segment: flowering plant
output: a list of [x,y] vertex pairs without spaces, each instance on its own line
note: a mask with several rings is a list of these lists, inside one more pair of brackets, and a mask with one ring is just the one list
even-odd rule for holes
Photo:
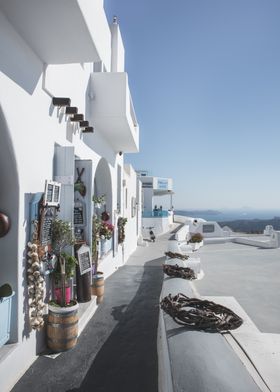
[[106,200],[105,194],[101,194],[103,195],[97,196],[94,195],[92,199],[92,201],[96,204],[101,206],[105,204]]
[[117,224],[118,226],[118,243],[121,244],[124,242],[125,238],[125,228],[124,228],[127,222],[127,218],[121,217],[119,217],[118,220]]
[[104,221],[102,221],[99,230],[99,234],[101,239],[109,239],[111,238],[113,233],[114,227],[113,225]]

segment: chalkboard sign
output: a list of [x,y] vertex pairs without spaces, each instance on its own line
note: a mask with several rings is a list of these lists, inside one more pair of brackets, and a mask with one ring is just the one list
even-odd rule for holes
[[74,225],[84,225],[83,208],[82,206],[79,207],[75,206],[74,209]]
[[46,207],[48,208],[43,208],[41,213],[40,220],[40,243],[42,246],[49,245],[51,244],[52,236],[52,223],[56,216],[56,208],[54,207]]
[[78,262],[79,262],[80,274],[82,275],[90,271],[91,271],[92,264],[91,261],[91,254],[89,246],[85,245],[82,245],[77,252]]

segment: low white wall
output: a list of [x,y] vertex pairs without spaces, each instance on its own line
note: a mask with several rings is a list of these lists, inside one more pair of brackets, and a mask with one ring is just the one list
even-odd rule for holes
[[[159,392],[203,391],[212,392],[222,391],[233,392],[255,392],[259,389],[244,365],[220,333],[209,333],[191,328],[185,328],[177,323],[160,308],[157,345],[158,355],[158,388]],[[164,274],[162,290],[160,300],[171,293],[172,296],[182,293],[189,297],[197,297],[196,293],[193,289],[192,285],[189,281],[178,278],[171,278]],[[167,260],[168,264],[171,260]]]
[[177,231],[175,235],[175,239],[178,241],[187,241],[185,240],[189,239],[190,231],[190,227],[189,225],[185,225]]
[[142,218],[142,223],[143,231],[142,229],[143,238],[149,238],[149,228],[152,227],[152,231],[156,234],[154,235],[159,235],[168,232],[170,228],[169,222],[169,218],[168,217],[164,217],[156,218],[150,217],[152,218]]

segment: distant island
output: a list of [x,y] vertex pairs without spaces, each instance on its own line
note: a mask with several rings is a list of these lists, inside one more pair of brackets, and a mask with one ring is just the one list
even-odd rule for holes
[[280,217],[275,217],[271,219],[242,219],[230,221],[226,221],[218,222],[221,227],[227,226],[231,228],[234,232],[239,232],[251,234],[262,234],[266,226],[269,225],[273,226],[274,230],[280,230]]
[[208,209],[209,210],[176,210],[176,214],[178,215],[182,215],[186,216],[191,215],[219,215],[223,213],[220,211]]

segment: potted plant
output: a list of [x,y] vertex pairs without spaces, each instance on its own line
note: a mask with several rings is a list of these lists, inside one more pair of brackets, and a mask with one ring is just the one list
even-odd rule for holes
[[105,254],[109,250],[108,247],[111,246],[111,242],[108,242],[112,237],[114,229],[114,226],[110,223],[103,221],[102,220],[99,229],[99,233],[100,241],[101,249],[100,247],[101,256]]
[[113,225],[107,222],[103,221],[101,221],[101,224],[99,230],[99,235],[101,239],[107,239],[107,240],[112,238],[114,227]]
[[92,222],[92,260],[94,265],[93,266],[93,272],[94,274],[97,270],[99,254],[99,247],[100,237],[99,235],[101,223],[102,222],[98,216],[97,215],[93,215]]
[[127,222],[127,218],[121,217],[119,217],[118,220],[117,224],[118,228],[118,243],[122,245],[125,239],[125,226]]
[[75,346],[77,341],[78,331],[78,305],[77,301],[72,299],[67,304],[66,292],[66,281],[67,277],[73,276],[76,264],[76,260],[71,254],[66,252],[66,249],[72,246],[75,241],[72,228],[70,223],[57,219],[55,219],[52,224],[52,248],[57,258],[57,262],[53,276],[54,279],[61,282],[61,293],[58,298],[49,302],[48,324],[47,327],[48,347],[56,352],[65,351]]
[[192,233],[190,240],[189,239],[188,244],[191,244],[193,250],[195,250],[199,249],[199,247],[203,245],[203,237],[201,233],[194,233],[193,235]]
[[[71,288],[69,284],[66,283],[72,278],[73,278],[75,274],[76,264],[77,266],[77,261],[75,257],[64,252],[61,252],[61,257],[63,257],[65,261],[65,283],[66,281],[65,288],[65,305],[69,305],[71,298]],[[52,276],[54,279],[55,288],[54,289],[55,298],[56,302],[63,306],[62,301],[63,301],[62,294],[62,282],[61,263],[57,261],[54,271],[52,272]]]
[[95,208],[100,208],[104,205],[106,201],[105,196],[103,193],[101,196],[98,196],[94,195],[92,199],[92,200],[94,203]]
[[12,290],[11,286],[10,285],[6,283],[0,287],[0,312],[1,316],[0,325],[0,347],[2,346],[9,340],[10,336],[10,328],[11,316],[12,298],[15,294]]

